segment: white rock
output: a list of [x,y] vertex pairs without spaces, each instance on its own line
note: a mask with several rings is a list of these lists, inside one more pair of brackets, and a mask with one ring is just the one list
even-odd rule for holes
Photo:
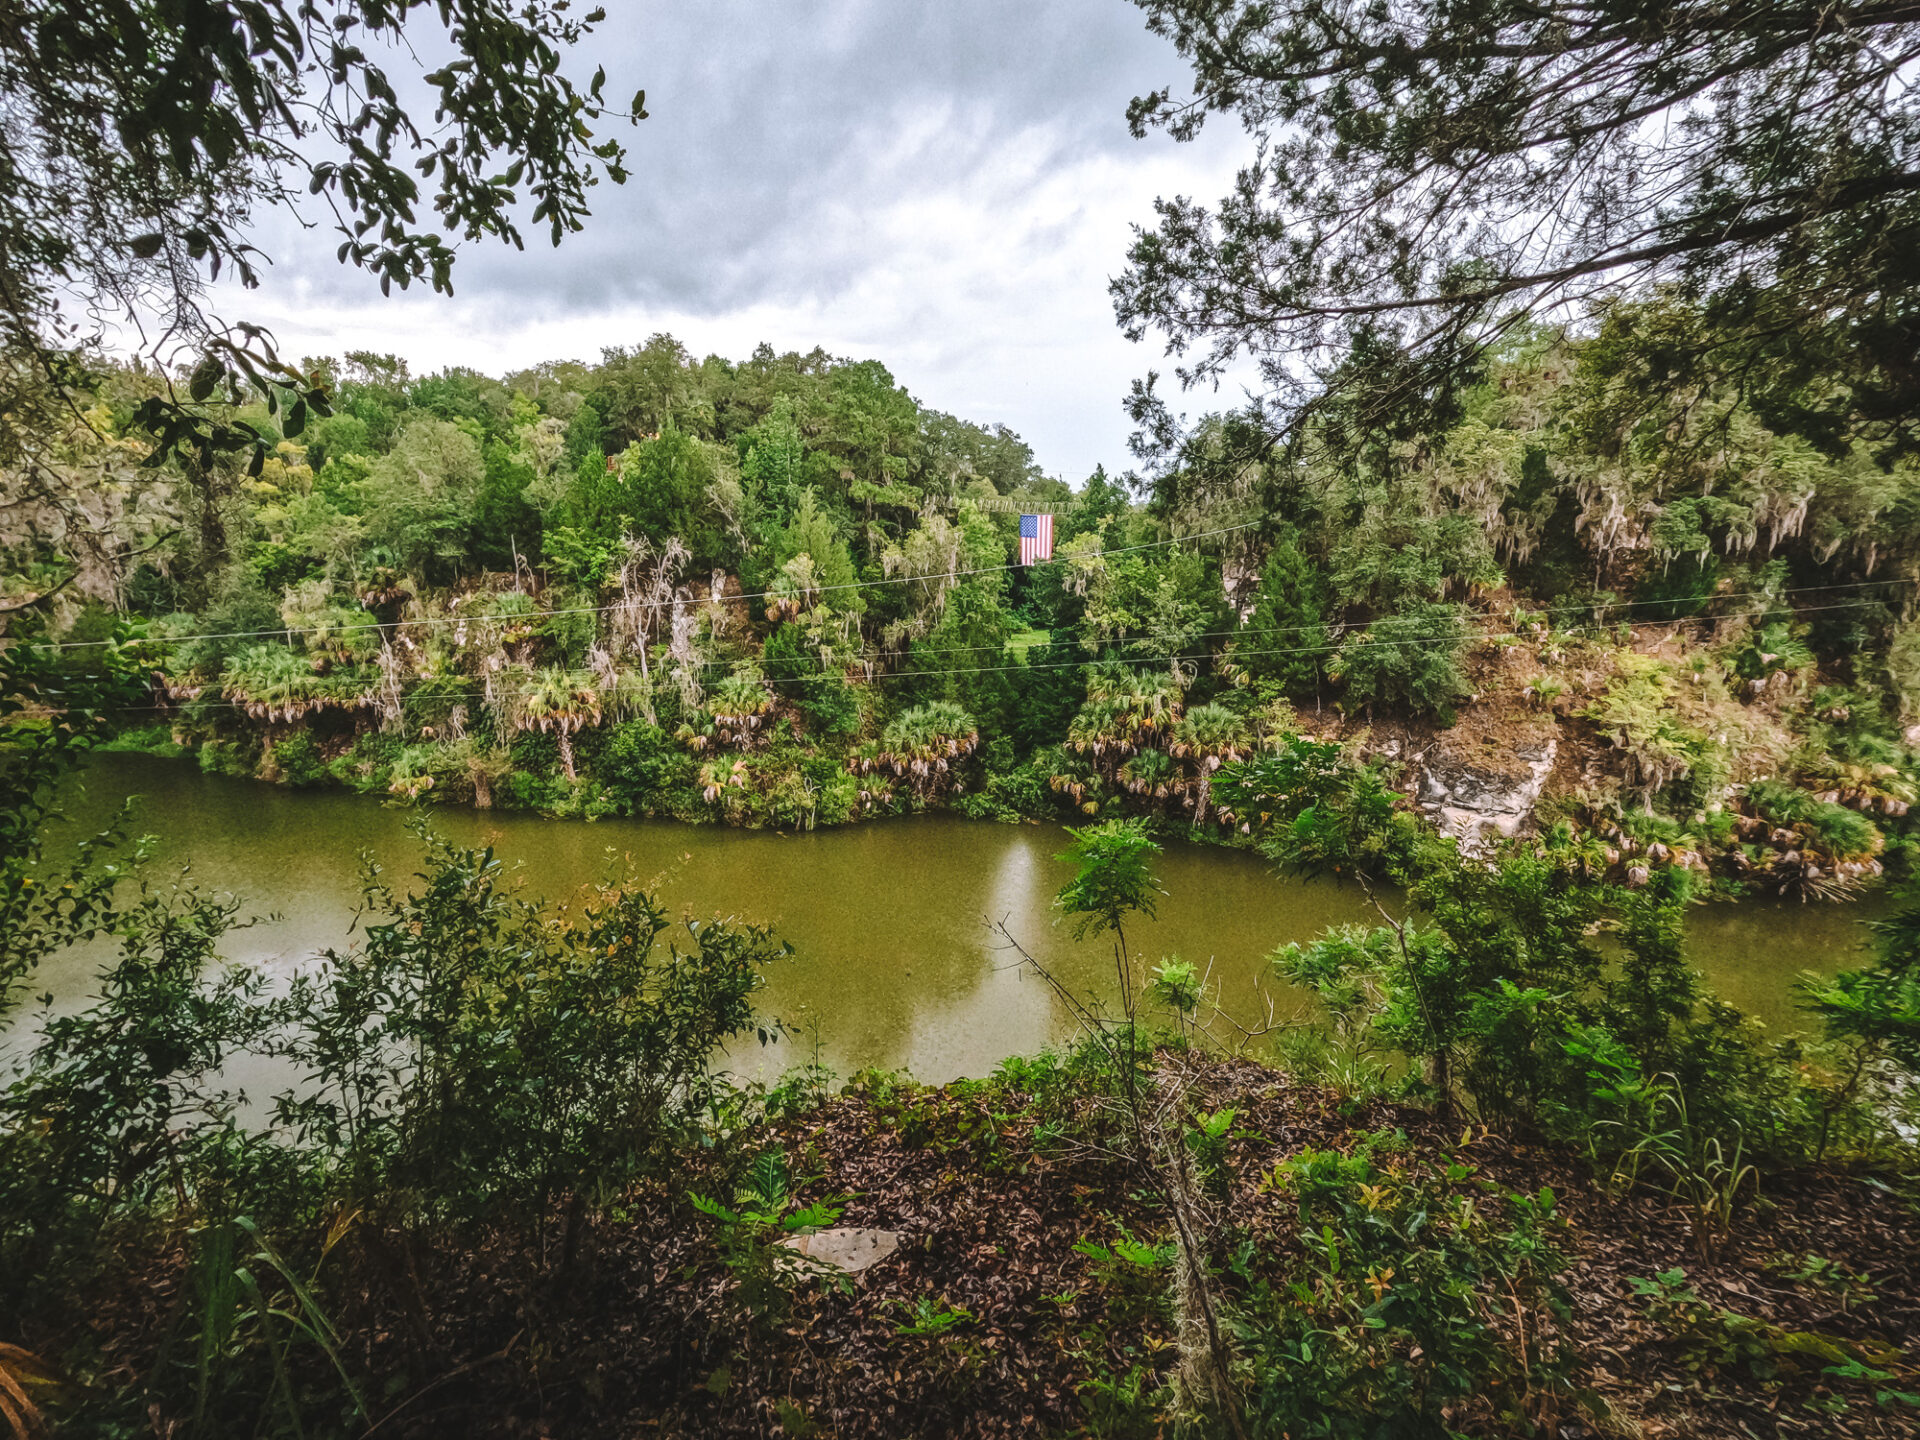
[[1420,777],[1419,798],[1441,832],[1459,839],[1463,853],[1476,854],[1488,848],[1493,836],[1513,838],[1529,820],[1553,766],[1558,741],[1550,738],[1544,744],[1520,748],[1515,755],[1527,766],[1524,776],[1486,771],[1469,764],[1447,764],[1444,757],[1428,763]]
[[840,1227],[788,1238],[780,1243],[786,1248],[815,1262],[832,1266],[848,1273],[857,1273],[892,1254],[898,1249],[901,1233],[877,1228]]

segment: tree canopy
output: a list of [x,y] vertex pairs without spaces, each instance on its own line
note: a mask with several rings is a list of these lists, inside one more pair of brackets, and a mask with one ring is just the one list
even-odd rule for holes
[[[339,259],[377,275],[383,292],[421,280],[449,293],[456,243],[490,236],[521,247],[524,227],[543,227],[555,244],[584,225],[592,186],[626,179],[624,150],[591,127],[606,118],[644,116],[644,92],[625,110],[604,99],[605,70],[578,86],[561,71],[565,53],[605,17],[600,8],[575,18],[564,0],[470,0],[430,7],[417,0],[166,0],[21,0],[4,8],[0,52],[0,462],[31,462],[37,415],[68,405],[88,351],[113,325],[141,336],[142,351],[166,370],[185,361],[184,398],[168,383],[141,417],[166,452],[183,446],[207,466],[217,451],[261,450],[258,428],[202,406],[222,393],[234,405],[255,392],[288,409],[292,434],[326,404],[322,379],[284,362],[259,326],[217,323],[204,307],[207,285],[225,276],[256,286],[262,257],[250,239],[261,210],[282,205],[339,231]],[[451,59],[423,75],[392,73],[377,57],[383,46],[404,57],[448,49]],[[420,85],[433,95],[430,122],[400,92]]]
[[[1710,363],[1768,423],[1838,454],[1859,437],[1900,453],[1920,444],[1920,110],[1913,93],[1920,15],[1907,4],[1691,0],[1649,7],[1634,0],[1448,0],[1294,0],[1136,0],[1194,67],[1191,96],[1161,90],[1136,99],[1128,112],[1136,135],[1158,126],[1185,140],[1214,115],[1238,118],[1257,148],[1216,208],[1185,198],[1159,201],[1157,225],[1140,231],[1113,292],[1120,323],[1136,338],[1158,331],[1188,384],[1213,382],[1250,359],[1263,376],[1259,433],[1294,434],[1309,412],[1327,414],[1335,441],[1376,430],[1405,435],[1450,419],[1453,400],[1489,344],[1529,316],[1573,318],[1623,297],[1663,291],[1683,304],[1689,323],[1646,342],[1654,381],[1685,385]],[[1179,427],[1149,377],[1130,402],[1147,457],[1176,445]]]

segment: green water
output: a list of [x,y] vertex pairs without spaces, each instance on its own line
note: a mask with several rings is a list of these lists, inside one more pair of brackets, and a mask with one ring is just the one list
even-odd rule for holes
[[[841,1075],[866,1064],[905,1069],[930,1082],[986,1073],[1001,1059],[1070,1036],[1071,1018],[1043,984],[1021,970],[990,923],[1000,922],[1080,992],[1109,993],[1111,962],[1105,947],[1074,945],[1049,908],[1069,869],[1055,858],[1067,839],[1057,827],[997,825],[929,815],[797,836],[641,821],[567,822],[452,808],[431,813],[432,823],[459,844],[491,844],[532,892],[562,898],[620,866],[648,881],[673,911],[764,921],[795,946],[795,958],[775,968],[762,1008],[803,1029],[800,1039],[764,1052],[749,1041],[733,1068],[765,1076],[818,1049]],[[338,792],[294,793],[256,782],[203,776],[190,763],[108,754],[95,760],[70,808],[74,830],[102,821],[125,796],[139,796],[136,829],[158,836],[154,868],[162,876],[184,870],[201,887],[234,893],[265,921],[228,937],[226,955],[284,974],[320,949],[346,943],[358,893],[359,856],[370,852],[393,876],[413,873],[421,855],[409,812]],[[1207,970],[1221,1007],[1247,1028],[1304,1014],[1303,998],[1272,978],[1262,958],[1275,946],[1369,914],[1354,888],[1277,878],[1257,856],[1174,844],[1156,866],[1166,893],[1156,921],[1137,927],[1136,944],[1150,958],[1175,953]],[[1689,927],[1694,958],[1724,996],[1782,1030],[1795,1026],[1790,983],[1802,969],[1832,971],[1857,960],[1862,908],[1757,904],[1696,909]],[[101,958],[97,951],[74,951],[42,966],[34,986],[63,1007],[79,1003]]]

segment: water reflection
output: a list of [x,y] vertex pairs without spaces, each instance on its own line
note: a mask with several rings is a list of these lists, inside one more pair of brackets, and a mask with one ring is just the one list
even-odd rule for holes
[[[432,823],[458,845],[492,844],[530,892],[562,899],[615,872],[643,876],[676,914],[733,916],[771,925],[797,952],[773,973],[763,1007],[800,1028],[799,1036],[764,1050],[749,1041],[734,1056],[734,1068],[763,1076],[818,1049],[839,1074],[867,1065],[906,1069],[929,1081],[986,1073],[1002,1058],[1069,1037],[1072,1020],[1043,983],[1013,967],[988,924],[1000,920],[1076,991],[1110,1001],[1114,982],[1106,945],[1073,942],[1050,905],[1070,868],[1057,858],[1068,838],[1056,827],[1000,826],[935,815],[797,836],[642,822],[560,823],[529,816],[450,810],[433,812]],[[249,911],[274,917],[229,938],[228,956],[283,974],[318,950],[347,943],[359,892],[359,858],[364,851],[397,883],[418,871],[421,852],[408,812],[337,792],[295,794],[253,782],[202,776],[189,764],[129,756],[99,756],[72,811],[75,834],[101,823],[126,794],[142,795],[136,828],[159,832],[155,870],[182,869],[196,884],[241,895]],[[1303,1009],[1303,998],[1274,981],[1264,958],[1277,944],[1310,938],[1331,924],[1372,918],[1353,888],[1277,879],[1257,856],[1175,844],[1156,865],[1165,892],[1157,920],[1132,932],[1145,963],[1177,953],[1211,975],[1218,998],[1243,1025],[1258,1024],[1270,1000],[1282,1018]],[[1790,980],[1803,966],[1828,971],[1857,961],[1859,908],[1754,906],[1700,909],[1689,924],[1693,955],[1723,994],[1780,1028],[1794,1024]],[[101,959],[97,949],[57,957],[42,968],[35,983],[65,1007],[78,1003]]]

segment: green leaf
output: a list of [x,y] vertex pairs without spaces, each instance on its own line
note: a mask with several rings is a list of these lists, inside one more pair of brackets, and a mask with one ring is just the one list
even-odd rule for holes
[[225,366],[216,356],[208,355],[201,360],[192,373],[189,380],[189,393],[194,402],[205,402],[225,375]]

